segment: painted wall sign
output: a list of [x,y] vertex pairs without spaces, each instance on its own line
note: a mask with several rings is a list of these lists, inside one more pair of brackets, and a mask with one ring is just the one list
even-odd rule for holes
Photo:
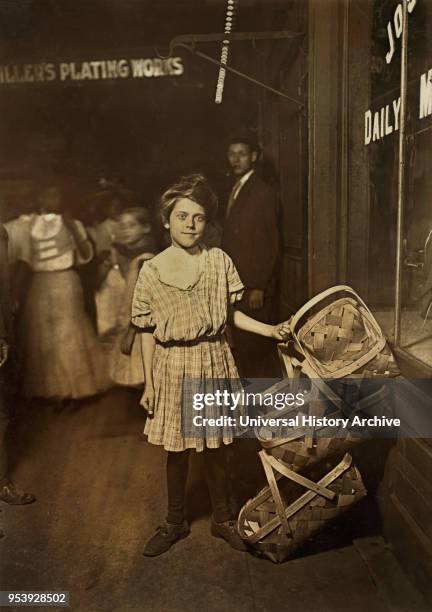
[[[395,49],[395,38],[398,39],[401,37],[402,32],[403,10],[402,3],[399,3],[396,7],[393,18],[393,21],[389,21],[387,25],[387,31],[389,46],[389,50],[386,55],[386,62],[389,64],[392,60],[394,55]],[[412,13],[417,3],[417,0],[407,0],[407,6],[408,14]],[[393,27],[394,29],[394,35],[393,32]]]
[[[381,139],[399,129],[400,97],[388,104],[373,112],[370,109],[365,112],[365,145]],[[419,82],[419,98],[418,117],[420,120],[428,117],[432,115],[432,68],[421,75]]]
[[18,84],[22,83],[67,82],[94,81],[131,78],[136,79],[176,76],[184,75],[184,65],[181,57],[173,57],[168,59],[152,58],[122,59],[93,60],[74,62],[62,62],[56,63],[48,62],[21,64],[6,64],[0,65],[0,85]]
[[[365,146],[379,140],[399,130],[399,125],[401,101],[399,96],[390,103],[383,106],[376,110],[369,109],[365,112],[364,137]],[[419,99],[418,118],[423,119],[432,115],[432,68],[420,76],[418,88],[419,88]],[[400,38],[402,31],[402,3],[399,3],[396,7],[394,14],[393,21],[389,21],[387,25],[387,29],[389,45],[389,50],[386,55],[386,61],[388,64],[392,61],[395,51],[395,40]],[[405,0],[407,3],[408,14],[412,13],[417,3],[417,0]]]

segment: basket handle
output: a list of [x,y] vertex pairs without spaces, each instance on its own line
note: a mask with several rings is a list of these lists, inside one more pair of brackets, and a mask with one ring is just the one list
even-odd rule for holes
[[294,330],[301,317],[313,307],[327,297],[339,292],[343,291],[352,295],[357,299],[370,315],[377,325],[378,325],[369,308],[359,295],[350,287],[345,285],[338,285],[327,289],[313,297],[300,308],[292,317],[290,327],[293,334]]

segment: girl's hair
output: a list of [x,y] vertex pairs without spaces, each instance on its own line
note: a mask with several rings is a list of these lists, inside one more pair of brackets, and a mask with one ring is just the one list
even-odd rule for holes
[[177,201],[183,198],[187,198],[195,202],[204,208],[209,221],[215,217],[218,205],[218,201],[216,195],[209,185],[205,176],[199,173],[183,177],[164,192],[160,199],[159,213],[163,224],[168,222],[173,209]]
[[121,210],[116,214],[114,218],[118,220],[118,218],[125,214],[129,214],[135,217],[135,218],[141,225],[145,225],[151,223],[150,213],[147,208],[143,207],[130,207]]

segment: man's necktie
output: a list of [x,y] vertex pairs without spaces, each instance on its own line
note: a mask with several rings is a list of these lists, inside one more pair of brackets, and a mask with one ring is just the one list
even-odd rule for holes
[[234,185],[231,192],[228,202],[226,210],[225,217],[227,219],[229,215],[233,205],[240,190],[242,184],[240,178]]

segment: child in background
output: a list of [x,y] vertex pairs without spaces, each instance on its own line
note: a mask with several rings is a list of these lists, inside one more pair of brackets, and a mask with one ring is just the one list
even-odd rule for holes
[[125,190],[117,191],[113,190],[96,194],[90,204],[90,207],[93,211],[93,221],[91,226],[87,228],[89,234],[95,246],[96,253],[99,254],[110,249],[115,239],[117,223],[115,219],[124,210],[134,207],[135,202],[135,198],[132,192]]
[[143,386],[144,380],[140,342],[135,342],[135,330],[129,325],[133,290],[143,261],[152,258],[157,252],[156,243],[153,235],[149,212],[146,208],[135,207],[124,210],[114,217],[116,230],[112,247],[99,266],[99,274],[102,281],[96,296],[99,334],[108,354],[110,379],[116,384],[135,387]]

